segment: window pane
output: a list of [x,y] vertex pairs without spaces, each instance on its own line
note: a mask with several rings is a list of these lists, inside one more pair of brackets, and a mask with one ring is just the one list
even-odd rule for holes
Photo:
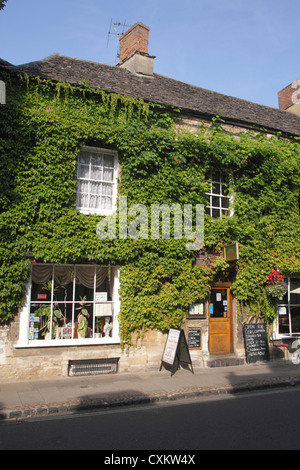
[[66,265],[55,265],[54,268],[54,292],[53,290],[54,295],[53,299],[55,302],[59,301],[63,301],[72,300],[73,296],[73,286],[74,270],[72,266]]
[[279,314],[279,334],[288,334],[290,333],[289,322],[289,317],[287,313],[284,315]]
[[75,319],[74,338],[89,338],[93,337],[93,304],[86,302],[80,302],[75,305]]
[[77,206],[81,207],[82,208],[88,208],[88,194],[79,193],[78,195],[77,193]]
[[88,194],[89,188],[89,182],[87,181],[79,181],[78,184],[78,190],[79,192]]
[[101,207],[101,196],[93,195],[91,193],[89,203],[89,208],[100,209]]
[[215,218],[220,218],[221,214],[220,215],[220,210],[218,209],[214,209],[213,207],[212,212],[212,217]]
[[213,318],[222,318],[227,316],[227,290],[225,289],[213,289],[211,290],[210,299],[210,316]]
[[37,283],[33,281],[32,280],[31,297],[31,301],[51,301],[51,290],[52,282],[50,279],[50,281],[43,283]]
[[41,304],[32,303],[30,308],[29,329],[29,340],[44,339],[50,339],[51,312],[51,304],[45,304],[39,303]]
[[94,284],[94,280],[95,266],[76,266],[76,274],[75,297],[75,301],[83,301],[88,302],[93,301]]
[[112,169],[104,168],[103,173],[103,180],[106,181],[113,181],[113,171]]
[[91,154],[91,162],[92,166],[96,165],[97,166],[102,166],[102,161],[103,163],[102,156],[102,155],[94,153],[95,154]]
[[291,317],[292,329],[292,333],[300,333],[300,305],[298,306],[292,306],[290,307]]
[[105,210],[111,210],[112,208],[112,198],[107,196],[103,196],[102,199],[102,201],[101,208]]
[[80,164],[84,164],[89,165],[90,161],[90,153],[85,151],[81,151],[79,157],[79,162]]
[[212,196],[212,206],[215,207],[220,207],[220,198],[215,196]]
[[102,167],[98,166],[96,166],[92,165],[91,170],[91,179],[99,181],[102,179]]
[[88,179],[89,177],[89,172],[90,168],[89,165],[83,165],[81,163],[78,167],[78,176],[79,178],[83,178]]
[[92,194],[96,194],[100,195],[101,193],[101,189],[102,185],[101,183],[91,182],[90,185],[90,193]]
[[103,164],[105,167],[112,168],[114,167],[114,157],[109,155],[104,155],[104,162]]
[[221,194],[221,185],[217,183],[213,183],[212,186],[212,192],[213,194],[217,194],[217,195]]
[[103,195],[112,196],[112,186],[111,184],[103,183],[102,186],[102,193]]
[[229,208],[229,199],[227,197],[223,197],[222,196],[221,201],[222,208],[227,209]]
[[300,306],[300,280],[299,278],[297,279],[295,278],[290,280],[290,303],[293,304],[299,304]]
[[53,326],[52,339],[72,339],[73,332],[72,325],[72,303],[60,303],[58,304],[54,304],[53,313]]

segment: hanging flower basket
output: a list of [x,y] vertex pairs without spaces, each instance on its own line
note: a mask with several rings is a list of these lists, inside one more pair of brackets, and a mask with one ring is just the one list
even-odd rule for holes
[[276,299],[281,300],[282,300],[283,296],[286,294],[287,290],[286,284],[284,282],[284,277],[279,272],[274,269],[269,274],[268,279],[266,283],[266,290],[268,294],[269,295]]

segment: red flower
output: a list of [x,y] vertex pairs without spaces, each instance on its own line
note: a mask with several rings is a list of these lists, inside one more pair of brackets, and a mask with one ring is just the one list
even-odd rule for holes
[[269,273],[268,277],[267,284],[276,284],[279,280],[279,282],[283,282],[284,280],[284,276],[279,273],[279,272],[274,269]]

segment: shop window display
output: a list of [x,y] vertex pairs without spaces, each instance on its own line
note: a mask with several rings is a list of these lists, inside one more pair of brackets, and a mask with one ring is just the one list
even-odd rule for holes
[[101,341],[110,339],[118,336],[116,320],[116,288],[115,284],[117,269],[93,265],[61,265],[33,264],[31,283],[28,294],[27,312],[28,316],[28,342],[49,342],[53,343],[60,342],[88,341],[97,340]]

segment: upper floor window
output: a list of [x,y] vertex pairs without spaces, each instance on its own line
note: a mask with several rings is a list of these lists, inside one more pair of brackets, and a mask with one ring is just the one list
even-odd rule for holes
[[221,172],[217,171],[211,170],[210,175],[210,192],[206,193],[209,198],[206,208],[209,215],[214,218],[222,218],[223,215],[231,215],[230,205],[229,182],[225,180],[225,179]]
[[113,212],[115,208],[117,193],[117,166],[118,162],[117,153],[113,151],[91,147],[84,147],[81,151],[78,158],[78,166],[77,177],[78,183],[76,208],[84,213],[93,213],[101,215],[107,215]]

